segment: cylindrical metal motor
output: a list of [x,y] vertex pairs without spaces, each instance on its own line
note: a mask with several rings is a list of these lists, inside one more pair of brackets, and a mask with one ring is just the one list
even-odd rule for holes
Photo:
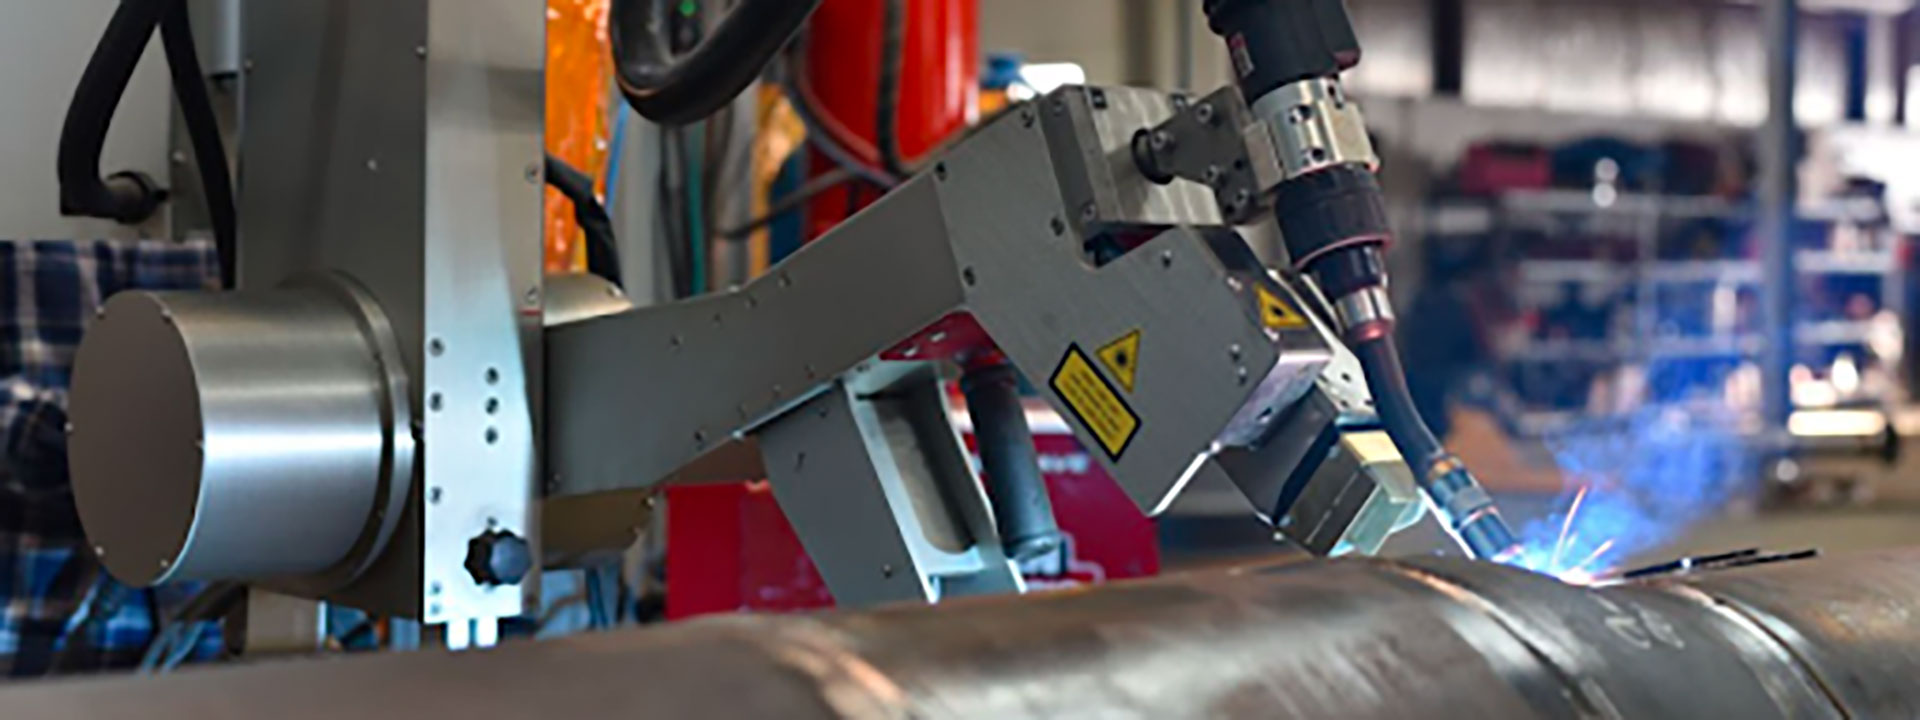
[[411,653],[341,662],[271,664],[152,680],[30,686],[0,693],[9,718],[413,717],[428,702],[438,714],[471,719],[572,716],[854,718],[1179,717],[1338,718],[1920,718],[1920,550],[1754,566],[1589,589],[1492,563],[1441,559],[1312,561],[1204,572],[1085,589],[806,617],[730,617],[644,630],[510,644],[484,653]]
[[285,289],[226,293],[121,293],[105,304],[79,348],[72,391],[69,459],[78,512],[96,554],[115,577],[134,586],[195,579],[272,580],[289,589],[320,593],[354,579],[378,555],[399,519],[412,474],[414,441],[403,360],[379,307],[343,279],[328,278]]

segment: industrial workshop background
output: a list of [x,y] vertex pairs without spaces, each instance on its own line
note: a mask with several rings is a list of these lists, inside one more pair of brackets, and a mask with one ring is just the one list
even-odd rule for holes
[[[0,717],[628,714],[829,717],[1129,716],[1440,717],[1920,717],[1920,537],[1920,5],[1901,0],[0,0],[0,511],[0,672]],[[258,660],[370,655],[318,668]],[[84,673],[94,684],[28,682]]]

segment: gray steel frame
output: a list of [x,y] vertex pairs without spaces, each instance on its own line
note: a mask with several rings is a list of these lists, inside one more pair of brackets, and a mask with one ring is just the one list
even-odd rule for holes
[[[755,282],[734,291],[567,325],[548,331],[548,487],[557,496],[768,476],[807,549],[842,603],[939,596],[936,578],[951,586],[955,566],[991,570],[995,578],[978,586],[1012,585],[990,523],[981,522],[978,487],[971,470],[930,456],[948,452],[946,443],[929,443],[925,422],[886,429],[887,397],[923,393],[934,363],[883,359],[883,353],[954,313],[969,313],[1065,418],[1078,415],[1048,381],[1073,347],[1086,354],[1131,332],[1142,332],[1135,383],[1122,397],[1139,424],[1123,448],[1110,454],[1082,421],[1068,424],[1143,511],[1158,514],[1200,466],[1223,446],[1257,441],[1265,426],[1309,391],[1332,357],[1326,337],[1314,326],[1270,328],[1261,319],[1255,287],[1276,287],[1237,235],[1219,228],[1165,227],[1218,221],[1215,208],[1184,191],[1104,196],[1091,214],[1100,232],[1121,227],[1160,234],[1101,266],[1087,257],[1095,235],[1071,227],[1062,178],[1113,177],[1133,130],[1159,120],[1146,112],[1098,133],[1048,131],[1030,106],[983,128],[924,173]],[[824,453],[829,473],[792,469],[802,452]],[[927,457],[901,460],[900,427],[919,434],[911,448]],[[1076,87],[1041,103],[1087,97]],[[1112,388],[1122,384],[1105,368],[1099,371]]]
[[535,577],[519,586],[481,587],[462,568],[468,538],[495,526],[538,542],[533,492],[538,464],[535,420],[539,416],[541,316],[540,233],[545,11],[518,0],[278,0],[243,5],[243,149],[240,159],[241,281],[245,287],[275,287],[293,278],[324,271],[344,272],[362,284],[390,319],[411,384],[414,435],[422,441],[407,512],[386,554],[359,582],[329,598],[382,612],[421,615],[427,623],[481,621],[522,613],[522,592],[538,597]]

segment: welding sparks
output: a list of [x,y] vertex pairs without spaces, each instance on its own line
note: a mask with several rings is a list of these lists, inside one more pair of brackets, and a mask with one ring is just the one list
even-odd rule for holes
[[1646,371],[1649,394],[1671,400],[1674,404],[1649,406],[1615,416],[1595,417],[1541,439],[1567,483],[1557,505],[1565,513],[1548,513],[1527,520],[1517,528],[1521,548],[1512,564],[1572,583],[1604,582],[1616,575],[1616,564],[1627,558],[1658,549],[1678,538],[1691,526],[1719,512],[1755,473],[1755,456],[1732,416],[1694,409],[1687,404],[1699,388],[1716,382],[1693,365],[1661,363],[1656,357]]
[[1575,573],[1588,574],[1588,567],[1606,553],[1614,544],[1613,540],[1609,539],[1601,544],[1598,548],[1585,559],[1565,572],[1570,573]]
[[1571,565],[1562,564],[1567,551],[1581,547],[1580,533],[1574,529],[1590,489],[1591,485],[1582,485],[1576,492],[1559,524],[1559,532],[1554,538],[1551,551],[1544,564],[1537,563],[1541,553],[1525,553],[1518,563],[1540,573],[1552,576],[1566,583],[1581,585],[1591,584],[1599,580],[1598,573],[1591,568],[1616,545],[1613,539],[1604,540],[1579,562]]
[[1582,484],[1571,502],[1561,524],[1561,530],[1554,547],[1549,563],[1544,567],[1544,572],[1570,584],[1586,585],[1597,579],[1589,567],[1614,546],[1614,539],[1607,539],[1580,562],[1569,567],[1561,564],[1565,549],[1578,546],[1579,534],[1571,530],[1591,486]]
[[1548,566],[1550,568],[1558,568],[1564,548],[1567,544],[1573,521],[1578,512],[1590,486],[1582,485],[1575,496],[1565,517]]

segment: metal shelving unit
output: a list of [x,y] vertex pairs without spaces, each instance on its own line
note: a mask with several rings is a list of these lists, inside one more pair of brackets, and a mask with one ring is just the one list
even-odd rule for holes
[[[1749,205],[1711,197],[1680,197],[1614,192],[1606,189],[1589,192],[1561,190],[1511,191],[1496,196],[1441,200],[1430,207],[1428,229],[1436,234],[1504,236],[1510,240],[1524,233],[1549,237],[1584,236],[1609,238],[1600,255],[1617,254],[1619,258],[1527,256],[1524,246],[1517,268],[1518,292],[1556,286],[1613,293],[1629,316],[1616,309],[1604,317],[1605,337],[1531,338],[1501,348],[1502,362],[1577,367],[1576,375],[1628,364],[1647,366],[1718,360],[1745,363],[1758,361],[1767,347],[1767,337],[1749,322],[1705,323],[1718,326],[1703,332],[1675,331],[1663,303],[1689,286],[1711,286],[1707,293],[1730,293],[1736,305],[1743,293],[1753,298],[1764,291],[1765,269],[1760,258],[1662,259],[1662,241],[1675,224],[1715,220],[1737,226],[1753,223],[1757,215]],[[1894,249],[1899,238],[1890,230],[1875,229],[1884,235],[1856,250],[1799,248],[1794,255],[1798,276],[1865,276],[1879,278],[1880,308],[1901,312],[1905,294],[1903,266]],[[1866,344],[1874,329],[1871,320],[1802,319],[1795,323],[1795,343],[1801,349]],[[1524,435],[1551,432],[1588,416],[1581,409],[1522,407],[1510,421]],[[1849,200],[1800,209],[1801,218],[1860,225],[1882,216],[1873,202]],[[1654,406],[1657,399],[1648,397],[1639,408]]]

